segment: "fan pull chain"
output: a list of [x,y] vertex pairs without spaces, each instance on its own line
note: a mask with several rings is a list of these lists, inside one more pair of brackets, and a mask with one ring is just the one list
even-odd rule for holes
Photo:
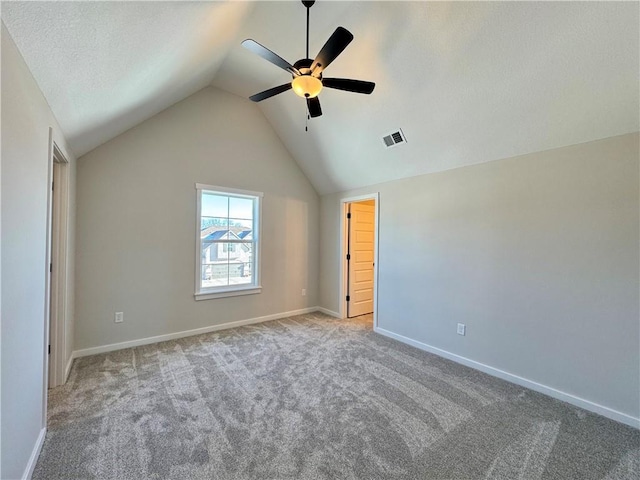
[[308,109],[308,105],[305,101],[305,132],[308,132],[308,122],[310,118],[310,115]]

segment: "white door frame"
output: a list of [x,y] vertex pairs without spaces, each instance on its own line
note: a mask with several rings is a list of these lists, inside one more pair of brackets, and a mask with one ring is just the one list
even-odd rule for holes
[[[64,384],[66,380],[65,370],[66,332],[68,309],[67,300],[69,204],[70,180],[69,162],[56,143],[53,137],[53,131],[50,127],[49,136],[49,171],[48,194],[47,239],[47,261],[45,267],[46,274],[45,307],[45,337],[44,402],[44,418],[46,423],[46,397],[48,388]],[[51,344],[51,355],[47,350]]]
[[374,232],[374,281],[373,304],[373,324],[376,329],[378,325],[378,270],[379,266],[378,257],[379,212],[379,191],[374,193],[357,196],[342,198],[340,201],[340,236],[339,301],[339,310],[340,318],[346,318],[347,312],[346,292],[348,287],[347,280],[348,268],[346,258],[348,235],[346,223],[347,204],[358,202],[369,200],[373,200],[375,205],[374,208],[375,221]]

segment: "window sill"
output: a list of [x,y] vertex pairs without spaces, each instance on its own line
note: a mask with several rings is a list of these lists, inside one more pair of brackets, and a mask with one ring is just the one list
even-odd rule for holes
[[260,286],[252,286],[245,287],[234,287],[227,289],[223,289],[212,291],[204,291],[196,293],[194,295],[196,301],[213,299],[220,298],[237,296],[246,295],[257,294],[261,293],[262,287]]

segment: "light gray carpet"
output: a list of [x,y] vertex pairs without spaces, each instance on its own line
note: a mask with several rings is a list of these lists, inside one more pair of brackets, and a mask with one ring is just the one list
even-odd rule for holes
[[377,335],[372,332],[370,318],[342,322],[317,313],[75,360],[68,384],[50,392],[49,430],[33,479],[331,479],[638,479],[640,475],[640,431]]

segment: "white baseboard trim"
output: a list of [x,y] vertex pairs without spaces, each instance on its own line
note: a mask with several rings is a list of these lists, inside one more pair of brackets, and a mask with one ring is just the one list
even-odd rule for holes
[[30,457],[23,474],[22,477],[23,480],[30,480],[31,478],[45,439],[46,433],[46,428],[43,428],[40,432],[33,449]]
[[375,332],[398,341],[469,367],[510,382],[547,395],[554,398],[622,423],[640,429],[640,419],[562,391],[504,371],[418,341],[378,327],[374,327]]
[[321,312],[333,317],[341,319],[342,318],[339,313],[332,311],[323,307],[317,307],[317,311]]
[[71,369],[73,363],[75,351],[74,353],[73,351],[67,363],[65,370],[64,376],[64,380],[63,384],[67,382]]
[[192,336],[222,330],[284,318],[318,311],[318,307],[310,307],[302,309],[259,317],[236,321],[184,331],[117,343],[77,350],[73,352],[72,359],[103,353],[134,347],[156,343]]

